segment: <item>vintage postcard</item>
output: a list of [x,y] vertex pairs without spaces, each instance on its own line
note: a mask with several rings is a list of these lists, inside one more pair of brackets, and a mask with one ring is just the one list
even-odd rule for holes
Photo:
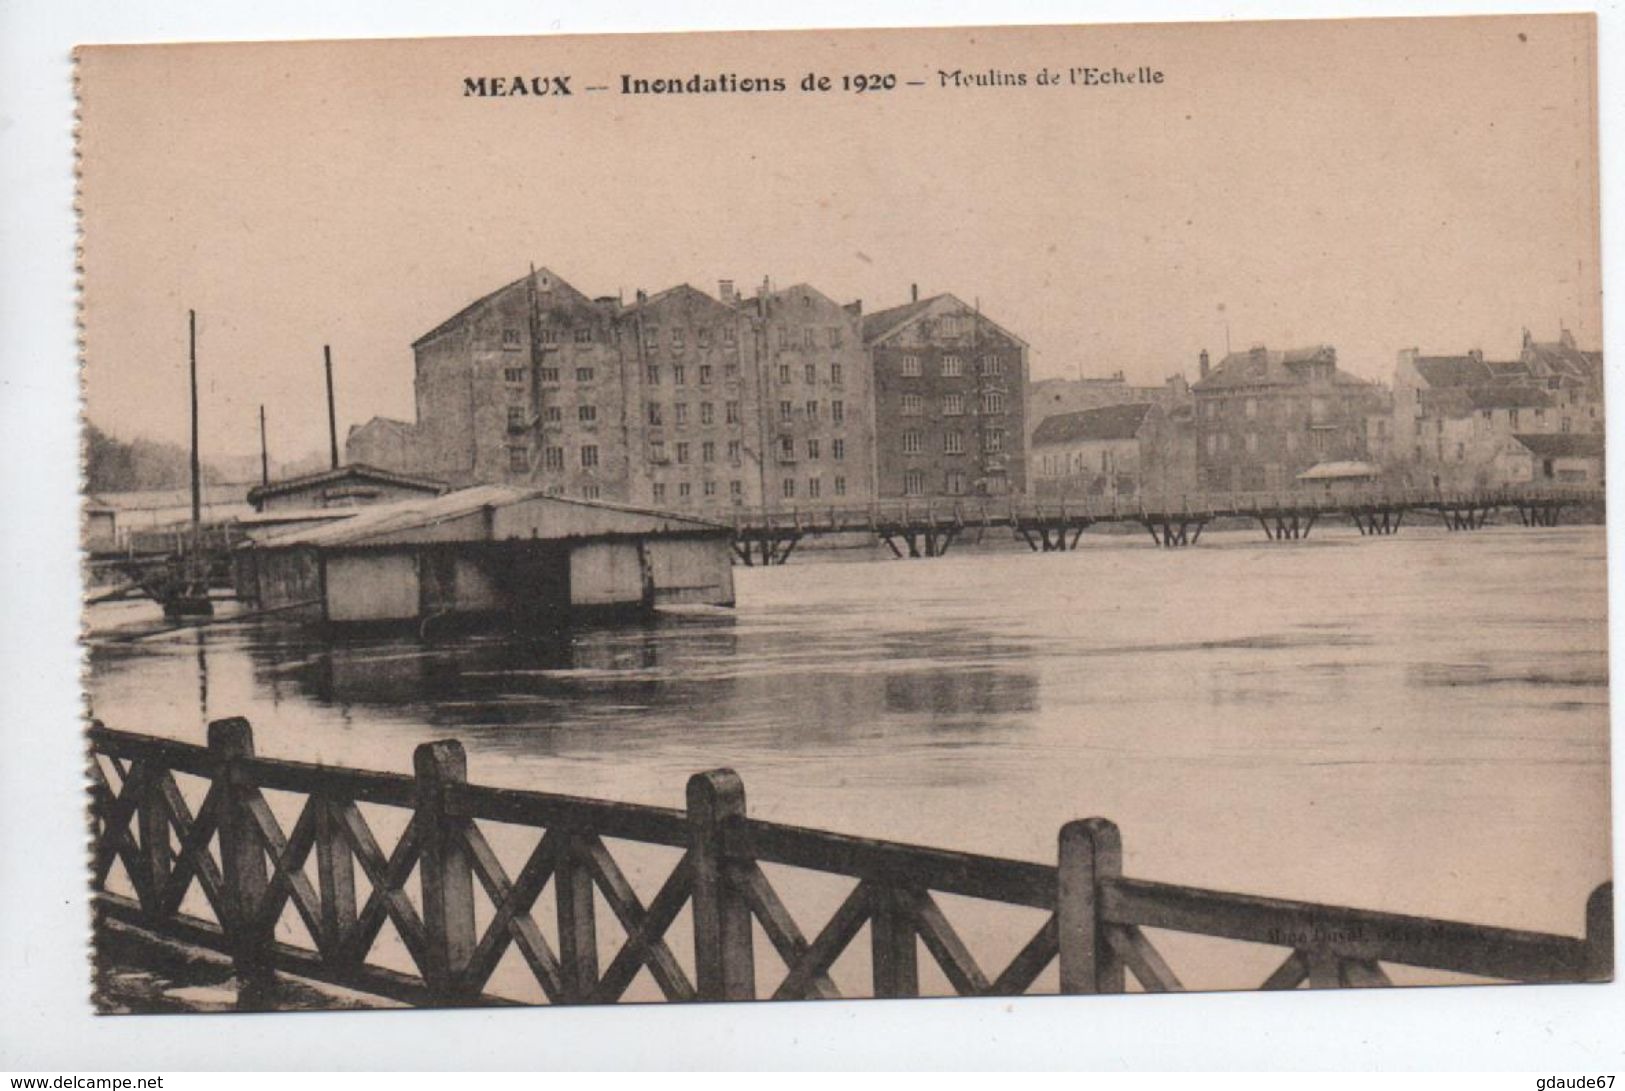
[[105,1013],[1595,982],[1613,978],[1596,45],[1591,15],[1398,20],[117,46],[78,50],[85,472],[83,522],[94,1002]]

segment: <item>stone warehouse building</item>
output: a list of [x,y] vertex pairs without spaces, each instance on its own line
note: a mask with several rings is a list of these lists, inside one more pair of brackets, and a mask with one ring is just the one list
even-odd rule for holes
[[458,484],[499,483],[539,487],[554,495],[628,502],[717,514],[734,507],[835,501],[866,502],[874,495],[873,397],[858,305],[842,306],[806,284],[774,292],[766,282],[753,298],[742,297],[724,280],[718,300],[686,284],[627,302],[616,296],[590,298],[544,267],[476,301],[414,342],[416,422],[376,419],[350,432],[347,457]]
[[1261,345],[1227,356],[1211,370],[1205,349],[1200,357],[1200,378],[1192,387],[1196,405],[1197,473],[1202,489],[1214,491],[1283,491],[1296,487],[1298,475],[1319,463],[1366,458],[1366,421],[1373,411],[1385,405],[1383,390],[1337,368],[1335,349],[1326,345],[1276,352]]
[[874,376],[878,494],[883,497],[1002,496],[1026,491],[1028,347],[1024,341],[949,293],[920,300],[916,288],[909,303],[874,313],[863,319],[863,334]]

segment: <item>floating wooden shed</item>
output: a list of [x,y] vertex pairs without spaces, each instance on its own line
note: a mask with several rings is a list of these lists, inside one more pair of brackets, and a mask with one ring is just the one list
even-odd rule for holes
[[650,609],[667,604],[733,605],[731,528],[710,521],[610,503],[549,496],[538,490],[487,484],[438,496],[364,508],[337,522],[296,528],[243,546],[236,565],[238,594],[263,610],[279,609],[309,620],[342,624],[400,622],[479,617],[547,626],[584,610]]

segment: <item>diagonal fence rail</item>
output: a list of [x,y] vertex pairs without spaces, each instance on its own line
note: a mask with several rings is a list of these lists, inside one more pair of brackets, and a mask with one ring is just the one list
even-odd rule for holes
[[[841,997],[831,969],[867,929],[871,996],[919,996],[922,950],[960,996],[1027,993],[1054,963],[1061,993],[1101,993],[1181,990],[1185,985],[1145,930],[1189,933],[1280,948],[1285,956],[1259,989],[1375,987],[1391,983],[1383,965],[1413,966],[1514,983],[1610,980],[1613,960],[1611,883],[1598,886],[1585,906],[1585,934],[1574,937],[1179,886],[1124,876],[1118,829],[1099,817],[1063,826],[1055,864],[1040,864],[857,837],[749,818],[741,778],[725,769],[691,777],[684,810],[470,784],[462,745],[446,740],[417,747],[411,776],[258,757],[247,720],[214,721],[204,746],[91,727],[92,886],[98,920],[224,953],[246,979],[280,971],[423,1007],[512,1003],[490,989],[498,964],[513,949],[550,1004],[619,1002],[644,970],[667,1001]],[[1041,911],[1044,923],[1001,965],[983,966],[942,907],[947,896]],[[806,930],[763,865],[844,878],[853,885],[817,930]],[[642,901],[609,842],[661,846],[678,854],[651,899]],[[482,823],[533,829],[539,836],[516,870],[506,868]],[[411,969],[382,966],[377,950],[386,923],[399,937]],[[362,808],[391,810],[405,822],[387,850]],[[600,936],[598,904],[606,906],[624,939],[609,951]],[[288,826],[278,819],[267,791],[295,798],[298,814]],[[194,777],[207,787],[194,811],[176,777]],[[288,917],[299,920],[309,943],[291,943],[277,933]],[[688,910],[692,942],[680,944],[672,926]],[[777,956],[782,975],[756,949],[759,934]],[[110,889],[115,868],[125,876],[133,896]]]

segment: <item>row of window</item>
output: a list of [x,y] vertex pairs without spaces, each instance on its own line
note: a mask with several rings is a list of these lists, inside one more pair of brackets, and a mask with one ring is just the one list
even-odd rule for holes
[[[524,345],[521,329],[516,328],[504,328],[501,333],[502,348],[507,351],[520,351]],[[543,344],[559,344],[564,338],[564,332],[552,327],[543,327],[536,330],[537,342]],[[570,331],[572,339],[575,343],[584,344],[592,343],[595,339],[593,330],[588,327],[580,327]]]
[[[1259,414],[1260,402],[1258,398],[1249,396],[1242,398],[1206,398],[1201,401],[1201,415],[1211,420],[1226,415],[1226,410],[1238,402],[1244,418],[1253,419]],[[1281,407],[1281,411],[1289,415],[1303,412],[1300,398],[1271,398],[1264,404]],[[1316,396],[1308,399],[1308,409],[1311,415],[1318,417],[1326,414],[1328,406],[1327,399]]]
[[[684,327],[673,327],[669,333],[669,343],[672,351],[676,353],[684,352],[686,345],[686,332]],[[659,330],[657,326],[643,326],[643,342],[646,349],[652,351],[658,349],[660,341]],[[711,327],[702,326],[695,329],[695,341],[698,348],[705,349],[712,345],[713,332]],[[737,334],[734,326],[724,324],[721,328],[721,343],[726,346],[734,346],[737,342]]]
[[[805,498],[815,500],[823,496],[822,478],[815,476],[807,479],[805,486]],[[781,482],[781,497],[785,499],[794,499],[798,498],[796,478],[784,478]],[[833,477],[833,495],[838,497],[847,495],[847,480],[845,476],[840,475]]]
[[[1084,452],[1076,451],[1069,454],[1043,454],[1038,460],[1040,475],[1054,477],[1095,472],[1092,457],[1086,457]],[[1098,473],[1110,473],[1115,470],[1117,459],[1109,448],[1100,450]]]
[[[666,407],[660,403],[650,402],[646,404],[646,421],[651,426],[663,426],[666,421]],[[734,400],[729,400],[724,403],[724,419],[727,424],[741,424],[740,402]],[[689,405],[683,401],[672,406],[672,422],[679,426],[687,424],[689,420]],[[699,421],[703,426],[715,423],[715,405],[711,402],[700,402],[699,407]]]
[[[781,349],[786,349],[798,346],[809,349],[816,348],[818,344],[817,328],[813,327],[805,327],[798,330],[788,326],[780,326],[778,342]],[[826,327],[825,339],[829,348],[839,348],[843,344],[844,334],[841,326]]]
[[[948,378],[962,377],[964,373],[964,358],[957,354],[944,354],[940,359],[939,373],[941,377]],[[977,372],[983,376],[1000,376],[1004,374],[1004,358],[996,355],[988,354],[979,357],[977,361]],[[903,377],[923,377],[923,364],[920,356],[906,353],[901,359],[900,372]]]
[[[966,472],[958,470],[949,470],[944,475],[944,493],[955,496],[964,495],[968,492],[969,481]],[[926,472],[919,470],[909,470],[903,474],[903,492],[905,496],[915,497],[925,495]]]
[[[925,442],[923,433],[917,430],[906,430],[901,433],[901,449],[905,455],[919,455],[924,453]],[[1004,447],[1005,431],[1000,428],[988,428],[981,432],[982,448],[984,453],[1001,453]],[[950,455],[961,455],[967,453],[964,434],[958,431],[942,432],[943,448],[942,453]]]
[[[828,406],[830,420],[834,423],[840,424],[845,422],[844,400],[832,400]],[[780,400],[779,405],[779,419],[783,422],[789,422],[795,419],[795,406],[791,400]],[[815,399],[810,399],[805,402],[805,420],[817,422],[820,418],[820,402]]]
[[[537,380],[542,383],[557,383],[561,381],[561,369],[555,365],[537,367]],[[504,367],[503,372],[505,382],[512,384],[522,384],[526,382],[527,372],[524,367]],[[590,366],[582,366],[575,369],[575,378],[578,383],[591,383],[595,381],[595,368]]]
[[[651,462],[664,463],[669,461],[665,441],[655,440],[649,444],[649,455]],[[679,441],[674,446],[676,463],[681,464],[689,464],[692,460],[693,444],[687,441]],[[726,444],[726,458],[729,463],[737,465],[742,461],[742,445],[740,440],[729,440]],[[717,460],[718,446],[714,441],[707,440],[700,444],[701,462],[712,463]]]
[[[980,397],[980,412],[985,415],[994,415],[1003,414],[1006,409],[1006,396],[1000,391],[984,391]],[[920,394],[905,393],[900,396],[900,413],[905,416],[920,416],[924,414],[924,399]],[[964,415],[966,408],[966,400],[962,394],[945,394],[942,400],[942,415],[950,417]]]
[[[562,472],[565,467],[565,448],[558,446],[547,446],[542,449],[542,468],[549,472]],[[522,446],[513,446],[508,449],[510,471],[516,472],[528,472],[532,469],[530,448]],[[593,469],[599,467],[599,447],[595,444],[586,444],[579,447],[578,452],[579,465],[583,469]]]
[[[795,439],[791,436],[781,436],[779,443],[779,456],[781,462],[795,461],[796,457]],[[822,448],[820,438],[810,437],[805,441],[806,459],[814,461],[820,460]],[[831,458],[836,461],[844,461],[846,452],[845,438],[835,437],[830,442]]]
[[[652,485],[652,497],[657,504],[668,499],[668,484],[664,482],[657,482]],[[743,501],[743,483],[738,480],[730,480],[729,485],[729,496],[735,504]],[[718,495],[718,482],[713,480],[701,481],[703,497],[712,499]],[[693,491],[691,482],[678,482],[676,495],[679,500],[692,499]]]
[[[829,380],[832,384],[841,385],[844,380],[843,365],[839,362],[832,361],[829,366],[830,370]],[[781,362],[778,366],[778,379],[780,385],[789,385],[793,380],[793,370],[790,364]],[[803,378],[806,383],[811,384],[819,382],[818,367],[816,363],[806,363],[803,368]]]
[[[660,386],[662,379],[662,367],[657,364],[647,364],[645,374],[646,384],[652,386]],[[714,376],[714,365],[702,364],[697,367],[698,385],[705,386],[712,384]],[[671,375],[674,386],[687,386],[687,367],[682,364],[673,364],[671,368]],[[739,369],[737,364],[729,363],[723,368],[724,378],[731,381],[738,378]]]
[[[1308,432],[1310,449],[1316,452],[1325,452],[1332,447],[1332,438],[1336,433],[1332,430],[1322,429]],[[1229,433],[1208,434],[1205,439],[1206,452],[1210,455],[1228,452],[1231,446]],[[1282,433],[1284,450],[1289,453],[1297,451],[1300,433],[1289,431]],[[1258,433],[1248,433],[1243,438],[1243,448],[1246,452],[1253,453],[1258,451],[1260,446]]]

